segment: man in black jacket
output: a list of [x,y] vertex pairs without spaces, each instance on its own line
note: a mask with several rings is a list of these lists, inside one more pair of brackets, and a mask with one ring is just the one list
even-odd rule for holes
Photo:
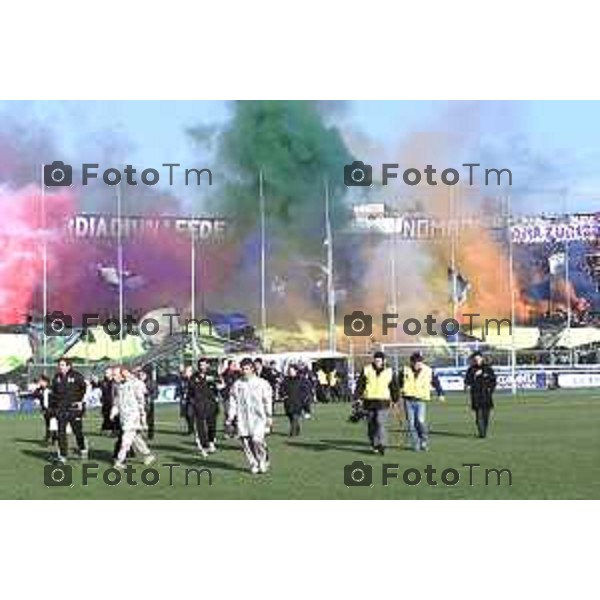
[[475,414],[479,438],[485,438],[487,435],[490,413],[493,408],[493,395],[496,385],[496,376],[493,369],[484,359],[480,352],[475,352],[471,358],[471,364],[466,373],[465,378],[465,386],[470,389],[471,407]]
[[82,421],[83,411],[83,401],[86,390],[86,384],[82,375],[73,369],[69,359],[61,358],[58,362],[58,370],[52,381],[51,392],[56,408],[58,426],[59,452],[57,457],[60,462],[66,462],[68,450],[67,425],[70,425],[76,439],[81,458],[87,458],[88,451],[83,433],[83,425]]
[[180,417],[184,419],[186,424],[186,435],[191,435],[194,430],[193,414],[190,400],[191,380],[193,372],[193,367],[190,365],[186,365],[182,368],[176,388],[176,396],[179,400],[180,408]]
[[193,412],[196,432],[196,442],[199,450],[203,457],[216,451],[216,427],[218,411],[218,379],[210,373],[210,366],[207,358],[201,358],[198,362],[198,371],[192,375],[190,386],[190,401]]
[[300,423],[305,407],[310,404],[310,396],[312,392],[309,381],[299,373],[297,365],[291,363],[288,367],[287,375],[283,380],[281,387],[281,394],[284,404],[285,412],[290,422],[290,429],[289,436],[291,437],[300,435]]

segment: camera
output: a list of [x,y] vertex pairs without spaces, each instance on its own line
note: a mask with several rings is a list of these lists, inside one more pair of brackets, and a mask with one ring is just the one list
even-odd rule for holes
[[372,485],[372,467],[361,461],[356,461],[348,465],[344,466],[344,484],[348,487],[367,487]]
[[364,163],[361,161],[354,161],[353,163],[344,166],[344,184],[347,186],[372,186],[372,166]]
[[354,311],[353,313],[344,316],[344,332],[346,336],[370,336],[372,333],[372,316],[364,313],[361,311]]
[[352,423],[357,423],[362,420],[367,418],[367,413],[364,409],[360,401],[353,401],[351,408],[351,413],[348,418],[348,421]]
[[73,321],[71,316],[65,314],[61,311],[54,311],[44,316],[44,332],[46,336],[70,336],[73,330]]
[[72,166],[66,164],[61,161],[55,161],[49,165],[44,165],[43,172],[44,185],[47,187],[66,187],[72,185]]
[[48,487],[67,487],[72,486],[72,467],[68,465],[44,465],[44,484]]

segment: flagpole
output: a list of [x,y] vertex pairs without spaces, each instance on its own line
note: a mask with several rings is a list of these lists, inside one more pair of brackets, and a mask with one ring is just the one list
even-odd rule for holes
[[512,395],[515,396],[517,392],[516,379],[516,361],[515,338],[515,318],[516,314],[514,282],[514,257],[512,233],[512,200],[510,194],[507,197],[507,216],[509,243],[509,284],[511,311],[511,372],[512,386],[511,384]]
[[117,265],[119,276],[119,353],[120,365],[123,361],[123,347],[124,313],[124,285],[123,276],[124,266],[122,240],[122,207],[121,184],[120,181],[117,185]]
[[[570,289],[570,269],[569,264],[570,244],[568,234],[565,243],[565,286],[567,298],[567,331],[569,331],[571,327],[572,317],[571,296]],[[566,191],[563,196],[563,213],[566,218],[568,216]]]
[[327,179],[325,181],[325,218],[326,232],[327,254],[327,289],[328,311],[328,325],[329,349],[330,353],[336,353],[335,309],[335,293],[333,279],[333,242],[330,218],[329,195],[329,187]]
[[[456,235],[455,209],[456,200],[453,188],[449,186],[449,221],[451,228],[451,258],[452,280],[453,291],[452,292],[452,318],[457,321],[457,298],[458,288],[457,290],[458,278],[456,260],[456,246],[457,242]],[[455,367],[459,367],[459,350],[458,345],[455,345]],[[459,342],[458,333],[455,336],[455,341]]]
[[197,359],[196,346],[196,237],[194,219],[193,214],[191,224],[192,228],[191,237],[191,255],[190,259],[191,267],[190,279],[191,291],[191,314],[192,332],[191,336],[192,346],[192,354],[195,365]]
[[260,286],[260,307],[261,329],[261,336],[263,351],[266,346],[267,324],[266,293],[266,223],[265,206],[264,189],[263,172],[261,168],[259,172],[259,193],[260,215],[260,277],[261,281]]
[[[43,298],[42,321],[44,324],[48,310],[48,259],[47,236],[46,194],[44,180],[44,166],[42,163],[41,174],[41,203],[42,219],[43,241],[42,247],[43,279]],[[45,373],[47,366],[47,339],[45,326],[44,325],[42,342],[43,346],[43,368]]]
[[[396,208],[394,208],[392,237],[391,238],[391,259],[390,257],[391,283],[392,311],[394,313],[398,313],[397,290],[397,268],[396,266],[397,262],[396,258],[397,248],[397,217]],[[394,328],[394,338],[396,342],[398,339],[398,328]]]

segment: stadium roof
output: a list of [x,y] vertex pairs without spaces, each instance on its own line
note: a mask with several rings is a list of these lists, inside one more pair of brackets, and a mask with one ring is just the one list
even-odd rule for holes
[[24,365],[33,356],[32,348],[27,334],[0,334],[0,374],[5,374]]
[[123,340],[115,340],[101,328],[90,329],[91,339],[78,341],[65,355],[69,358],[83,360],[87,362],[91,362],[103,360],[114,360],[135,358],[145,352],[141,338],[137,336],[125,336]]
[[567,328],[561,333],[554,345],[555,347],[568,348],[572,348],[600,343],[600,328],[587,327]]
[[503,327],[499,333],[497,328],[490,325],[484,339],[486,343],[495,348],[508,350],[513,348],[513,341],[515,350],[531,349],[535,348],[540,337],[540,330],[536,327],[514,327],[512,334],[508,327]]

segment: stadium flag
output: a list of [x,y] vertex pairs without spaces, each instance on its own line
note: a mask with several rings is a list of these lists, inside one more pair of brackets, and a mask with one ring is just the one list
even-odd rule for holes
[[548,257],[548,261],[549,271],[551,275],[556,275],[564,271],[566,267],[566,257],[564,252],[558,252],[553,254]]
[[449,294],[451,301],[458,305],[462,305],[467,300],[468,294],[471,288],[471,284],[466,278],[461,275],[459,271],[455,270],[451,267],[448,267],[448,276]]

